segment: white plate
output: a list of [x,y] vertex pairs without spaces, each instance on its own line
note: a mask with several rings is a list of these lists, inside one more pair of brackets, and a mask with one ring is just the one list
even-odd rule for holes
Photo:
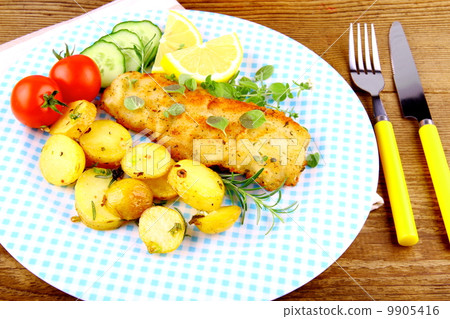
[[[182,11],[196,25],[207,40],[232,32],[237,32],[244,48],[244,60],[241,68],[242,74],[251,77],[257,69],[266,64],[275,65],[274,81],[311,80],[315,89],[303,93],[300,98],[286,102],[285,106],[294,106],[300,114],[299,122],[308,128],[313,138],[309,151],[319,151],[322,158],[320,165],[314,169],[306,168],[297,187],[285,187],[281,205],[286,206],[296,200],[301,206],[283,223],[279,223],[269,235],[264,235],[272,220],[266,215],[257,226],[254,203],[243,227],[238,223],[226,233],[213,236],[202,234],[196,228],[190,227],[186,238],[178,250],[170,254],[150,255],[138,236],[137,226],[132,222],[115,231],[95,231],[69,219],[75,215],[73,187],[58,187],[50,185],[41,177],[38,165],[40,151],[48,136],[40,131],[27,128],[15,120],[10,110],[10,93],[15,83],[24,76],[32,74],[47,74],[55,60],[51,52],[53,48],[61,51],[66,43],[81,50],[112,29],[116,23],[127,20],[150,19],[164,29],[167,11],[138,12],[134,8],[132,12],[119,13],[105,20],[77,25],[69,30],[61,30],[56,38],[50,39],[32,50],[5,73],[0,83],[0,151],[1,212],[0,231],[1,244],[27,269],[50,284],[71,295],[88,300],[268,300],[277,298],[307,283],[329,267],[349,246],[358,234],[368,215],[378,180],[378,155],[372,126],[358,98],[342,77],[322,59],[301,44],[279,33],[254,23],[232,17],[205,12]],[[185,204],[176,203],[188,219],[191,211]]]

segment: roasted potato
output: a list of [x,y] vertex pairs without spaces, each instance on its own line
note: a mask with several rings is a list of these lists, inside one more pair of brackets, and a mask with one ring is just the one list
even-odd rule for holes
[[225,192],[225,187],[221,178],[215,171],[198,162],[191,160],[181,160],[174,165],[171,169],[168,176],[168,183],[187,204],[199,210],[210,212],[216,210],[221,206]]
[[121,125],[111,120],[95,120],[86,132],[80,137],[79,141],[86,155],[88,166],[94,165],[98,167],[109,168],[115,168],[119,166],[121,160],[132,145],[132,139],[130,133]]
[[68,136],[60,134],[57,134],[49,137],[42,149],[39,162],[39,167],[44,178],[50,183],[56,185],[68,185],[76,181],[82,173],[85,167],[85,156],[83,150],[79,144]]
[[67,110],[50,128],[50,134],[54,135],[57,134],[62,134],[76,140],[80,138],[80,136],[88,130],[90,125],[94,122],[97,113],[97,109],[95,105],[85,100],[81,100],[72,102],[68,106]]
[[131,177],[141,179],[157,178],[166,174],[169,170],[171,166],[171,157],[169,152],[164,146],[154,143],[141,143],[129,150],[122,159],[121,164],[123,171]]
[[153,202],[153,194],[150,188],[142,181],[131,178],[126,178],[115,182],[106,190],[106,206],[113,210],[115,210],[120,217],[125,220],[131,220],[138,219],[144,211],[152,206]]
[[92,168],[85,171],[79,178],[75,186],[75,207],[80,219],[87,227],[99,230],[109,230],[118,228],[126,222],[118,215],[116,211],[111,209],[107,206],[105,204],[106,195],[105,194],[112,180],[112,175],[103,173],[108,170],[101,170],[96,168]]
[[163,206],[154,206],[144,211],[139,220],[139,235],[150,253],[167,253],[175,250],[179,247],[185,236],[186,228],[186,223],[184,218],[179,211]]
[[[175,191],[169,184],[167,180],[169,172],[169,170],[166,174],[160,177],[151,179],[142,179],[143,182],[147,184],[150,188],[152,190],[154,199],[163,200],[169,200],[177,197],[178,195]],[[175,164],[175,160],[171,160],[171,167]]]
[[210,213],[202,212],[195,214],[189,222],[189,224],[195,224],[198,228],[201,231],[208,234],[215,234],[223,232],[232,227],[239,217],[241,213],[241,208],[237,206],[224,206]]

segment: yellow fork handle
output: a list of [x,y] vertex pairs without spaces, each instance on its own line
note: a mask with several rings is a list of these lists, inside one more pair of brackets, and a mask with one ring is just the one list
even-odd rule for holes
[[416,244],[419,240],[410,200],[405,179],[401,161],[397,145],[392,124],[388,120],[383,120],[376,123],[374,127],[381,160],[391,206],[392,213],[397,235],[398,243],[403,246],[411,246]]
[[449,240],[450,240],[450,171],[436,126],[432,124],[426,124],[419,129],[419,133],[431,177],[442,216]]

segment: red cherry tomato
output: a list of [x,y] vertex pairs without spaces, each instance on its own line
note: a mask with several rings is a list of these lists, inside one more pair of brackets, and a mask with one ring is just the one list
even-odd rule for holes
[[48,126],[54,123],[60,117],[64,110],[63,96],[60,92],[60,89],[56,82],[49,78],[41,75],[33,75],[21,79],[14,87],[11,94],[11,105],[12,111],[16,118],[22,123],[33,128],[38,128],[42,126]]
[[68,103],[79,100],[93,101],[99,92],[101,85],[101,75],[97,64],[90,58],[84,55],[73,55],[61,59],[51,68],[49,75],[59,86],[66,102]]

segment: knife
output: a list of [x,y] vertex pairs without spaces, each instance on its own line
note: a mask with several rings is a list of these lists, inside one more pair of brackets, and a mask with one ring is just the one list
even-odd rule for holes
[[449,240],[450,240],[450,172],[448,164],[438,132],[437,128],[434,124],[428,107],[418,73],[406,36],[402,27],[401,23],[396,21],[391,25],[389,36],[389,43],[394,80],[404,117],[416,119],[419,123],[419,132],[420,138],[440,209]]

